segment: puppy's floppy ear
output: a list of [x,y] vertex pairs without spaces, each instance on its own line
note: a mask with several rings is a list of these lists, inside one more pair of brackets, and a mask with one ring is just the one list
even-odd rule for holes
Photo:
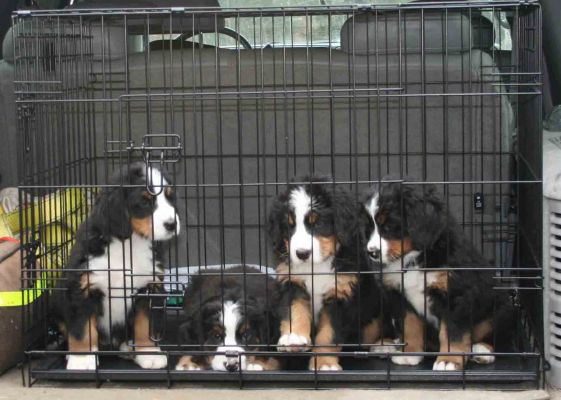
[[274,251],[277,256],[288,252],[284,241],[287,237],[286,226],[286,220],[287,216],[286,203],[288,199],[288,192],[283,192],[274,199],[268,217],[267,232],[273,246]]
[[95,205],[92,210],[92,219],[100,229],[104,235],[110,236],[114,236],[121,239],[129,238],[132,234],[132,228],[130,223],[130,219],[126,201],[126,197],[125,188],[119,187],[112,187],[108,188],[104,188],[100,194]]
[[189,345],[198,344],[202,344],[203,342],[201,328],[198,319],[191,317],[187,317],[182,324],[178,327],[178,343],[181,345],[185,344]]
[[144,183],[144,178],[145,164],[141,162],[137,162],[129,165],[125,165],[115,171],[110,178],[108,183],[113,186],[102,189],[92,210],[92,220],[98,227],[104,235],[113,236],[123,239],[129,238],[132,234],[132,227],[131,227],[127,201],[127,191],[129,190],[121,185],[139,184]]
[[338,242],[343,246],[357,245],[357,239],[360,238],[360,231],[361,218],[365,217],[365,211],[363,206],[356,201],[352,194],[351,194],[338,188],[334,192],[332,201],[334,227]]
[[403,205],[405,213],[407,229],[412,240],[414,248],[425,249],[430,247],[437,241],[444,231],[447,225],[449,217],[444,203],[438,193],[435,185],[402,185]]
[[257,331],[259,335],[260,344],[266,344],[272,346],[276,345],[280,336],[279,332],[280,320],[276,317],[274,307],[270,300],[268,301],[262,298],[258,298],[250,296],[244,306],[247,317],[251,320],[251,324]]

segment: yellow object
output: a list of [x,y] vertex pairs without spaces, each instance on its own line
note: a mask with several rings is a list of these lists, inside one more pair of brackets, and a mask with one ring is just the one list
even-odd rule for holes
[[35,288],[31,289],[26,289],[18,291],[12,291],[0,292],[0,307],[24,306],[30,304],[38,298],[40,297],[43,291],[41,280],[38,280],[36,283]]
[[[51,287],[61,272],[53,271],[62,268],[70,253],[71,248],[74,242],[74,235],[77,229],[89,212],[88,191],[80,188],[68,188],[37,199],[22,210],[17,209],[6,214],[0,205],[0,237],[6,236],[13,237],[20,234],[22,238],[22,244],[31,241],[38,241],[39,245],[35,253],[36,259],[37,277],[33,282],[33,287],[11,292],[0,292],[0,307],[17,306],[22,306],[30,304],[42,295],[44,291]],[[33,271],[25,271],[33,275]]]

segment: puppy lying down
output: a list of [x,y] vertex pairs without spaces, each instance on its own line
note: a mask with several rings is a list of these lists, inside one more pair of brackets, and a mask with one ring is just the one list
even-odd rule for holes
[[259,357],[245,353],[253,351],[274,351],[279,335],[279,321],[274,312],[278,302],[277,285],[275,280],[254,267],[246,266],[235,266],[223,270],[212,268],[201,271],[200,275],[191,276],[184,298],[184,312],[179,330],[179,342],[185,350],[215,352],[206,355],[182,356],[176,366],[176,370],[198,370],[209,369],[232,372],[241,370],[246,371],[276,370],[280,367],[278,359],[271,357]]

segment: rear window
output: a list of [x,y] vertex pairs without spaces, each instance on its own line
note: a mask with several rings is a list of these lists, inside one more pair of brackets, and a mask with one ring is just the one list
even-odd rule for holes
[[[308,46],[340,48],[340,33],[343,23],[348,19],[349,15],[334,11],[333,15],[277,17],[251,18],[226,18],[225,25],[231,34],[222,33],[218,35],[211,33],[205,33],[189,40],[197,43],[202,40],[205,45],[232,49],[249,45],[252,48],[283,47],[304,47]],[[367,4],[397,4],[410,2],[413,0],[371,0],[367,2],[343,0],[279,0],[275,1],[253,0],[220,0],[221,7],[226,9],[237,8],[282,7],[300,7],[337,6]],[[162,40],[169,39],[169,35],[152,35],[151,40]],[[234,31],[243,37],[239,44],[235,37]]]

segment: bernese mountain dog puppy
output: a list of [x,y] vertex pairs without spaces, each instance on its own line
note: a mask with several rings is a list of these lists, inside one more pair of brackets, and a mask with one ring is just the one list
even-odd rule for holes
[[279,370],[281,365],[276,357],[263,357],[243,354],[249,351],[272,351],[278,340],[279,323],[275,313],[278,297],[277,285],[275,280],[257,269],[249,266],[237,266],[222,271],[209,269],[192,278],[185,291],[183,320],[179,330],[179,342],[186,350],[215,351],[215,355],[182,356],[176,366],[176,370],[197,370],[210,369],[229,372],[246,371]]
[[301,184],[291,183],[287,190],[276,198],[269,214],[268,229],[277,260],[276,272],[280,288],[280,336],[277,347],[279,351],[300,352],[311,348],[316,355],[310,358],[309,370],[334,371],[342,369],[337,356],[319,354],[340,352],[344,343],[356,343],[373,344],[381,335],[383,321],[380,317],[381,295],[374,274],[362,273],[368,271],[368,264],[362,220],[365,216],[363,207],[347,192],[338,188],[326,178],[314,177],[304,177],[299,180]]
[[[128,165],[117,171],[109,180],[109,185],[101,190],[86,221],[79,227],[64,275],[64,293],[59,297],[58,311],[62,318],[61,326],[66,334],[69,352],[90,352],[99,350],[101,345],[111,345],[122,350],[148,351],[153,352],[160,350],[152,339],[147,300],[141,296],[153,286],[155,290],[163,290],[159,284],[163,275],[163,270],[161,242],[171,239],[179,233],[180,225],[175,205],[174,194],[170,179],[163,172],[141,162]],[[68,354],[66,368],[70,370],[92,370],[96,368],[96,356],[92,354],[80,355]],[[141,368],[162,368],[167,366],[167,356],[155,354],[138,354],[132,358]]]
[[[383,282],[388,291],[388,306],[398,324],[397,331],[403,332],[404,352],[425,352],[425,338],[435,337],[441,353],[475,353],[470,357],[475,362],[485,364],[494,362],[493,352],[496,346],[508,347],[509,339],[508,332],[513,326],[513,307],[507,291],[494,289],[494,273],[489,263],[474,247],[463,233],[460,226],[448,211],[435,186],[428,184],[403,184],[396,182],[382,182],[379,188],[374,188],[365,204],[371,219],[371,231],[367,245],[367,250],[371,258],[383,265]],[[433,365],[433,370],[462,370],[467,360],[462,355],[440,354]],[[403,356],[396,355],[391,359],[396,364],[415,365],[421,362],[424,357],[415,355]]]

